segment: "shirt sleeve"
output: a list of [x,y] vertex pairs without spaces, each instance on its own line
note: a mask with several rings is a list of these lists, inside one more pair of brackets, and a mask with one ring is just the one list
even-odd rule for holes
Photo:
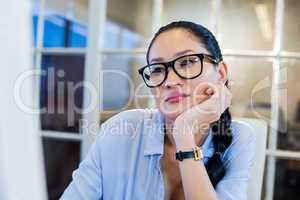
[[102,187],[102,171],[101,167],[100,146],[100,138],[99,136],[94,144],[93,144],[86,157],[80,164],[78,168],[73,172],[72,177],[72,181],[66,189],[60,199],[61,200],[98,200],[102,199],[103,192]]
[[222,180],[218,184],[216,188],[216,192],[220,200],[247,200],[247,193],[248,183],[250,179],[250,174],[255,154],[255,145],[256,145],[254,133],[251,127],[246,126],[237,131],[233,140],[232,143],[224,154],[223,164],[225,165],[226,173]]

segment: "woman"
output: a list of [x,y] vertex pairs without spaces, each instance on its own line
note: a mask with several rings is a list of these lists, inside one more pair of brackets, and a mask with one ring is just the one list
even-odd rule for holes
[[181,21],[171,23],[163,27],[156,33],[149,46],[147,53],[147,65],[138,71],[154,96],[158,109],[149,110],[141,109],[126,111],[115,116],[103,124],[100,134],[87,156],[73,174],[73,180],[64,193],[61,199],[84,199],[88,200],[105,199],[132,200],[136,199],[163,200],[189,199],[193,200],[203,199],[207,200],[220,199],[234,199],[239,200],[246,199],[248,181],[254,155],[255,141],[252,128],[243,123],[231,122],[231,118],[228,108],[232,97],[227,87],[227,67],[223,60],[219,46],[213,34],[203,26],[188,21]]

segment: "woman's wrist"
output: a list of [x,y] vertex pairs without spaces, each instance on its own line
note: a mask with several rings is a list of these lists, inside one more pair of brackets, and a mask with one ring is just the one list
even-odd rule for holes
[[193,149],[196,145],[194,138],[195,137],[189,136],[187,137],[177,137],[175,140],[176,150],[179,151],[179,150],[182,151],[187,151]]
[[208,131],[205,132],[207,133],[189,134],[183,134],[173,135],[174,141],[176,146],[176,150],[181,150],[186,149],[190,150],[190,149],[195,147],[197,146],[201,147],[205,141],[208,135]]
[[184,144],[186,145],[182,145],[176,146],[176,152],[183,151],[192,151],[196,146],[196,144]]

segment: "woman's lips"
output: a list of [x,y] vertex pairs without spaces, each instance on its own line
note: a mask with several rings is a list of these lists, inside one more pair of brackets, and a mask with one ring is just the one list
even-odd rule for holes
[[179,93],[177,92],[171,94],[164,100],[167,102],[172,103],[176,103],[182,100],[183,99],[189,95]]

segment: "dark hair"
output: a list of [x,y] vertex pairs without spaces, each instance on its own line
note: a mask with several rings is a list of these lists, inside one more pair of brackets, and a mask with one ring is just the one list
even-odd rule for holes
[[[227,148],[231,144],[232,138],[231,127],[231,115],[228,108],[221,115],[219,120],[211,124],[211,128],[213,135],[212,139],[214,147],[214,153],[205,165],[208,175],[213,186],[216,187],[219,181],[224,177],[225,173],[225,167],[221,159],[221,155]],[[222,54],[218,43],[216,39],[212,33],[206,28],[201,25],[192,22],[186,21],[177,21],[166,25],[160,28],[155,34],[148,48],[146,56],[147,62],[149,65],[149,52],[155,40],[161,33],[174,29],[181,29],[185,30],[189,32],[200,40],[199,42],[203,43],[208,51],[213,55],[213,57],[219,61],[223,60]],[[224,84],[228,87],[228,81]]]

